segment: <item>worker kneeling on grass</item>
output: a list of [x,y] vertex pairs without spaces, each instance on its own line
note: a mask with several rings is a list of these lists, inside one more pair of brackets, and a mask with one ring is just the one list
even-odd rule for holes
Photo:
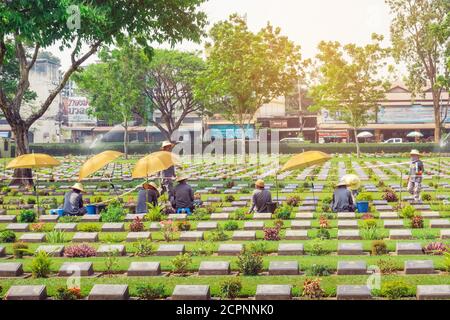
[[174,189],[174,196],[172,205],[175,209],[177,213],[186,213],[191,214],[194,209],[194,193],[192,188],[187,182],[187,177],[183,176],[176,179],[178,185]]
[[64,206],[63,204],[64,215],[80,216],[86,214],[86,209],[83,204],[82,192],[85,192],[82,183],[75,183],[71,188],[72,190],[66,193],[64,197]]
[[347,183],[344,181],[340,181],[337,185],[335,191],[334,190],[331,206],[333,212],[353,212],[355,211],[355,207],[353,199],[353,196],[350,190],[347,189]]
[[147,203],[149,203],[153,205],[153,206],[157,206],[158,204],[159,193],[156,184],[152,182],[149,183],[145,182],[147,183],[143,183],[142,188],[139,189],[136,208],[136,214],[145,214],[148,212]]
[[255,184],[255,188],[256,188],[252,196],[252,206],[249,212],[250,215],[256,209],[257,214],[258,213],[271,213],[272,198],[271,193],[270,191],[265,189],[265,184],[263,180],[257,180]]

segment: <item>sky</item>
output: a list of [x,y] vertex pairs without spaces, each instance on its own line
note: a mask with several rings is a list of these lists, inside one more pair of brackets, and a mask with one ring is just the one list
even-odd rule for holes
[[[322,40],[329,40],[338,41],[344,44],[351,43],[363,45],[369,42],[372,33],[378,33],[384,35],[386,40],[386,45],[389,45],[389,29],[391,20],[388,8],[384,0],[210,0],[202,5],[201,10],[207,14],[209,22],[208,30],[216,22],[227,19],[229,15],[233,13],[246,14],[250,30],[256,31],[265,26],[268,21],[273,25],[281,28],[282,33],[301,47],[302,58],[312,58],[315,54],[318,43]],[[55,45],[50,51],[61,58],[63,69],[67,68],[70,63],[70,55],[68,51],[60,52]],[[197,44],[185,42],[177,45],[175,49],[190,51],[203,49],[203,44]],[[86,63],[91,63],[95,61],[95,56]],[[167,44],[157,46],[167,48]]]

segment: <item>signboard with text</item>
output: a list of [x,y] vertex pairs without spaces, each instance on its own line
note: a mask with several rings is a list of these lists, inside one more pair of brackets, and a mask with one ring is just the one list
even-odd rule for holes
[[87,98],[83,97],[67,97],[63,99],[64,107],[64,111],[67,115],[69,125],[88,124],[95,125],[97,121],[95,117],[89,116],[87,111],[89,108],[89,104]]

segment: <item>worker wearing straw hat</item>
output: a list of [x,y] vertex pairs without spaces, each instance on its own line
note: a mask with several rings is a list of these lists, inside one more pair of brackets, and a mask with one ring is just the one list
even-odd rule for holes
[[174,196],[172,204],[178,214],[179,213],[184,212],[189,214],[193,212],[194,208],[194,193],[192,188],[187,182],[188,177],[184,176],[180,176],[175,180],[179,183],[174,189]]
[[260,179],[255,182],[255,190],[252,196],[252,206],[250,209],[249,214],[252,213],[256,209],[257,213],[269,213],[270,211],[269,204],[272,203],[272,197],[270,191],[265,189],[265,182]]
[[159,192],[156,184],[152,182],[147,183],[146,181],[139,190],[138,195],[136,207],[136,214],[145,214],[148,212],[147,203],[149,203],[153,205],[153,206],[157,206],[158,202]]
[[335,190],[333,194],[331,206],[333,212],[354,212],[355,210],[354,202],[352,193],[347,187],[347,183],[342,179],[337,185]]
[[82,192],[85,192],[82,183],[76,183],[71,187],[71,191],[67,192],[64,197],[64,203],[63,205],[64,215],[78,216],[86,214],[86,209],[83,204]]
[[[167,192],[169,197],[169,201],[173,202],[173,191],[174,193],[173,181],[176,179],[175,168],[176,167],[172,166],[161,172],[161,177],[162,193]],[[174,144],[169,141],[164,141],[161,147],[161,151],[173,152],[172,151]]]
[[410,194],[414,196],[414,201],[419,202],[420,200],[420,194],[422,185],[422,181],[424,169],[424,164],[420,159],[420,155],[421,155],[419,151],[414,149],[410,152],[411,160],[409,174],[408,178],[407,189]]

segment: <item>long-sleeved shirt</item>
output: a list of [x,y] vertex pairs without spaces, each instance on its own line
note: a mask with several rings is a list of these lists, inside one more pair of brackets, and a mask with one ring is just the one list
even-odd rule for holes
[[256,189],[258,190],[255,190],[252,196],[252,206],[249,212],[252,213],[255,209],[256,208],[257,213],[266,213],[270,212],[267,204],[271,202],[272,202],[271,194],[270,191],[263,189],[265,190]]
[[335,190],[333,194],[332,204],[332,208],[333,212],[345,212],[354,211],[354,205],[352,193],[346,188],[344,187],[340,187]]
[[174,204],[176,209],[181,208],[193,208],[194,194],[192,187],[188,184],[186,182],[182,182],[177,185],[174,189]]
[[416,160],[411,161],[409,173],[409,176],[410,180],[418,182],[421,182],[424,170],[424,166],[422,161],[418,159]]
[[159,195],[158,191],[151,189],[147,190],[143,188],[141,188],[138,193],[138,197],[136,207],[136,211],[135,211],[137,214],[142,213],[146,213],[148,212],[147,207],[147,203],[152,203],[155,207],[158,203],[158,199]]
[[73,214],[77,214],[83,206],[83,202],[81,193],[78,193],[72,190],[72,191],[67,192],[64,197],[64,202],[63,209],[65,213]]
[[166,179],[174,179],[175,177],[175,168],[176,167],[172,166],[168,168],[167,169],[162,171],[161,174],[161,178]]

